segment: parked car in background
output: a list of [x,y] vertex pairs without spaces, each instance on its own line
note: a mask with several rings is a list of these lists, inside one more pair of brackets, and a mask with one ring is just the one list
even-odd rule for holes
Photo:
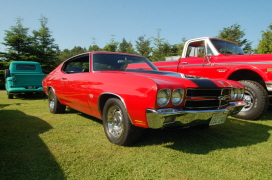
[[[100,119],[103,121],[104,130],[109,141],[118,145],[128,145],[139,139],[144,128],[151,128],[156,129],[171,126],[179,126],[183,127],[192,126],[200,126],[207,127],[219,124],[224,123],[228,115],[233,115],[239,112],[245,104],[243,100],[244,86],[238,82],[226,80],[196,79],[188,79],[179,73],[159,71],[147,58],[140,56],[122,53],[106,52],[88,52],[72,57],[60,64],[57,68],[47,75],[43,81],[43,87],[44,91],[48,96],[48,105],[51,113],[64,113],[67,106]],[[138,68],[140,63],[145,68]]]
[[9,100],[10,99],[14,98],[14,94],[23,93],[35,93],[33,92],[43,93],[42,82],[43,78],[47,75],[42,72],[42,69],[40,63],[36,62],[24,61],[14,61],[10,63],[9,68],[10,69],[5,69],[5,86]]
[[271,102],[272,92],[272,65],[271,67],[272,58],[272,54],[262,54],[246,55],[240,47],[234,42],[222,39],[209,37],[198,38],[189,40],[185,43],[182,55],[177,61],[170,61],[154,62],[154,64],[159,70],[166,71],[170,71],[182,73],[191,76],[210,78],[222,78],[230,80],[238,81],[245,86],[245,97],[246,105],[235,117],[243,119],[254,120],[258,119],[266,112],[269,105],[269,99]]

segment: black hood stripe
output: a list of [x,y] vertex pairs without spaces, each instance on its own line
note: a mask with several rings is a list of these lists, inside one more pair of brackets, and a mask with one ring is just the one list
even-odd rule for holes
[[214,82],[208,79],[189,79],[200,87],[218,87]]

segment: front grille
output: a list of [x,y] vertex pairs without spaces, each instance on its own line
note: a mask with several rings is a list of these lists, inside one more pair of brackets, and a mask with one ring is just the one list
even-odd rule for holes
[[222,89],[210,89],[212,90],[206,89],[188,89],[187,92],[186,96],[189,97],[202,97],[217,96],[221,95]]
[[[230,88],[226,88],[208,89],[200,89],[189,88],[186,92],[186,100],[184,105],[184,109],[192,110],[203,109],[207,110],[214,109],[219,109],[224,107],[228,105],[229,103],[228,101],[231,90]],[[221,100],[218,98],[221,97]],[[222,98],[223,96],[223,100]]]

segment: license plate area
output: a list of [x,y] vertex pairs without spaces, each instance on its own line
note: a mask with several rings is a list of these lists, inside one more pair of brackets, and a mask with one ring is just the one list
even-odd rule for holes
[[222,113],[223,114],[215,114],[213,115],[211,120],[209,124],[210,126],[224,123],[227,117],[227,115]]
[[28,86],[28,89],[35,89],[35,86]]

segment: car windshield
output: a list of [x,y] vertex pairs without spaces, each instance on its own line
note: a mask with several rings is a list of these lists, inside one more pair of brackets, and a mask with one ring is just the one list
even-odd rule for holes
[[216,39],[211,39],[211,43],[212,42],[214,46],[220,54],[224,54],[239,55],[243,55],[245,54],[241,48],[236,44],[226,41],[224,41]]
[[94,55],[93,53],[93,70],[96,71],[118,71],[131,70],[129,71],[138,70],[158,70],[149,60],[144,57],[138,56],[129,55],[121,54],[100,53],[95,53]]

